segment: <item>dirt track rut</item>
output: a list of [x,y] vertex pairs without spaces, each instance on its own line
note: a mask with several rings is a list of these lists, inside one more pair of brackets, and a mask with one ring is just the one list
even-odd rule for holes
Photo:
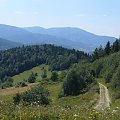
[[111,101],[109,96],[109,92],[107,88],[107,87],[100,83],[99,82],[100,92],[100,97],[97,104],[94,108],[94,109],[99,110],[104,110],[106,108],[110,107]]

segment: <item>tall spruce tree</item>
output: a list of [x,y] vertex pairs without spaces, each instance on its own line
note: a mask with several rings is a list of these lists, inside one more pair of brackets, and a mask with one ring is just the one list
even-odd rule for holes
[[110,42],[108,41],[105,47],[105,54],[108,55],[110,54],[111,49]]
[[120,48],[119,42],[118,38],[113,44],[112,51],[114,52],[118,52]]

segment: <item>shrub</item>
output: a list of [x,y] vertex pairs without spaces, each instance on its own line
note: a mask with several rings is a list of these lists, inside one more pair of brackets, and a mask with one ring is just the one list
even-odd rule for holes
[[65,96],[70,95],[78,95],[78,94],[86,92],[88,90],[91,83],[95,83],[95,80],[92,74],[91,75],[91,70],[87,69],[89,68],[89,65],[80,65],[79,67],[75,67],[70,70],[67,75],[63,83],[63,92]]
[[43,69],[43,71],[41,75],[42,79],[48,78],[47,77],[47,73],[46,69]]
[[68,72],[62,71],[59,76],[58,79],[58,80],[63,82],[63,81],[65,78],[67,74],[67,73]]
[[51,80],[55,82],[58,81],[58,73],[56,72],[52,72],[51,79]]
[[24,82],[21,82],[17,83],[18,84],[14,87],[24,87],[28,85]]
[[2,89],[10,87],[14,86],[13,85],[13,79],[10,77],[6,77],[5,76],[4,81],[5,82],[1,83],[1,87]]
[[111,83],[112,87],[115,89],[120,90],[120,66],[119,66],[116,71],[116,73],[114,73]]
[[21,100],[22,101],[24,102],[22,103],[27,103],[29,105],[33,104],[34,105],[39,105],[37,104],[42,105],[46,105],[50,103],[50,99],[48,98],[49,96],[49,91],[43,87],[39,85],[35,87],[34,87],[29,90],[25,92],[20,95],[21,94],[17,94],[13,97],[13,101],[15,104],[19,104]]
[[21,99],[21,96],[18,92],[13,98],[13,103],[16,105],[20,103]]
[[28,80],[29,83],[35,83],[37,74],[35,72],[35,74],[32,72],[29,77]]

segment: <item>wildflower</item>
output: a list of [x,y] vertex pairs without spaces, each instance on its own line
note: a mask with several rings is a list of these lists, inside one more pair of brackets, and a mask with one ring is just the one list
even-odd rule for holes
[[75,114],[74,113],[74,117],[77,117],[79,115]]
[[113,110],[112,113],[116,113],[117,111],[118,110]]
[[95,112],[94,108],[92,111]]

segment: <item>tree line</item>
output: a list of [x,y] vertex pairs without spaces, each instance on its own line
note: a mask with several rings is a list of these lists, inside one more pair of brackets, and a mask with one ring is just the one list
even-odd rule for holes
[[95,60],[100,58],[111,54],[116,52],[120,51],[120,39],[116,39],[115,43],[114,41],[113,44],[110,44],[109,40],[104,48],[101,46],[98,48],[96,48],[92,55],[92,61],[96,61]]

